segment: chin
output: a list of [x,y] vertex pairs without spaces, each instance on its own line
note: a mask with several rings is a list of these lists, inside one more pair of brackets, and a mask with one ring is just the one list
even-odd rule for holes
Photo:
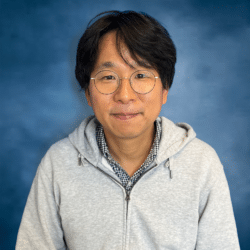
[[130,139],[136,138],[136,137],[140,136],[141,132],[140,134],[140,131],[136,131],[135,128],[129,129],[131,130],[126,129],[122,130],[121,128],[115,131],[115,135],[119,138]]

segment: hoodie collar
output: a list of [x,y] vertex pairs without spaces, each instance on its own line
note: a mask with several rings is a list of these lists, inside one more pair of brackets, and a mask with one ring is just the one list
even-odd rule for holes
[[186,123],[175,123],[165,117],[158,117],[157,120],[158,118],[161,122],[162,126],[162,134],[160,143],[159,148],[158,156],[156,160],[158,164],[176,154],[180,151],[190,142],[196,137],[196,133],[190,125]]
[[[193,129],[189,124],[185,123],[177,123],[175,124],[170,120],[165,117],[158,117],[157,120],[161,123],[162,127],[162,131],[161,140],[159,145],[159,149],[156,161],[158,164],[176,154],[186,145],[197,136]],[[69,140],[78,151],[81,155],[94,165],[97,166],[99,160],[101,160],[101,153],[98,147],[96,139],[96,127],[100,124],[95,116],[90,116],[85,119],[82,122],[69,136]]]
[[96,127],[100,124],[99,122],[94,115],[92,115],[83,120],[81,124],[68,136],[70,141],[73,145],[83,157],[87,159],[89,162],[95,166],[97,166],[98,161],[101,159],[101,153],[98,147],[96,139]]

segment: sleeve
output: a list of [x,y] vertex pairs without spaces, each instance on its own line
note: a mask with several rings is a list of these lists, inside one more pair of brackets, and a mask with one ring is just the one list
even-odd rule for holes
[[51,174],[46,175],[44,167],[47,164],[42,161],[37,170],[36,175],[33,181],[31,188],[24,211],[18,233],[16,245],[16,250],[22,249],[29,250],[47,250],[62,250],[67,249],[63,236],[63,231],[62,229],[58,206],[56,202],[54,193],[53,191],[52,178],[48,178]]
[[207,177],[206,186],[200,201],[199,212],[199,220],[197,236],[196,250],[238,250],[240,249],[236,226],[230,194],[228,183],[224,171],[223,166],[220,161],[215,151],[213,151],[213,158],[211,155],[210,166],[210,171]]

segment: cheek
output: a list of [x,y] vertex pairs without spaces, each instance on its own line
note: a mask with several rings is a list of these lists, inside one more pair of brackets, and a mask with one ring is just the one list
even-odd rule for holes
[[146,98],[145,99],[145,103],[148,108],[152,110],[156,110],[160,108],[162,105],[162,96],[160,92],[156,93],[158,94],[154,93]]
[[101,96],[97,94],[93,94],[91,100],[92,98],[92,105],[94,112],[98,112],[102,114],[103,115],[105,111],[109,109],[109,105],[110,101],[106,96]]

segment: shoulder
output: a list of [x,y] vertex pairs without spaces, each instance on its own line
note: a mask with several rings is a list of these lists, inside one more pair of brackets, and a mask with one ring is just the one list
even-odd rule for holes
[[66,152],[73,151],[71,150],[76,150],[75,148],[70,141],[68,137],[67,137],[63,139],[56,142],[57,143],[52,144],[48,151],[49,154],[55,155],[60,154],[64,154]]
[[196,137],[188,144],[187,144],[186,148],[190,153],[190,151],[192,152],[194,157],[208,161],[211,160],[219,160],[219,158],[215,150],[212,146],[207,143]]
[[65,158],[68,155],[72,153],[76,153],[77,151],[75,147],[72,144],[68,138],[68,137],[63,139],[59,141],[58,141],[50,146],[50,147],[47,151],[45,155],[45,156],[49,157],[53,159],[61,158],[61,157]]
[[225,175],[224,168],[216,151],[212,146],[205,142],[197,138],[195,138],[186,146],[187,150],[185,156],[190,155],[187,158],[188,165],[190,166],[193,172],[193,175],[195,175],[199,181],[201,186],[208,185],[212,185],[216,182],[225,182],[226,177]]
[[62,171],[63,168],[68,165],[72,165],[77,164],[77,160],[78,152],[76,148],[75,148],[67,137],[51,145],[42,159],[40,164],[39,167],[40,168],[45,172],[49,174],[50,173],[55,172]]

